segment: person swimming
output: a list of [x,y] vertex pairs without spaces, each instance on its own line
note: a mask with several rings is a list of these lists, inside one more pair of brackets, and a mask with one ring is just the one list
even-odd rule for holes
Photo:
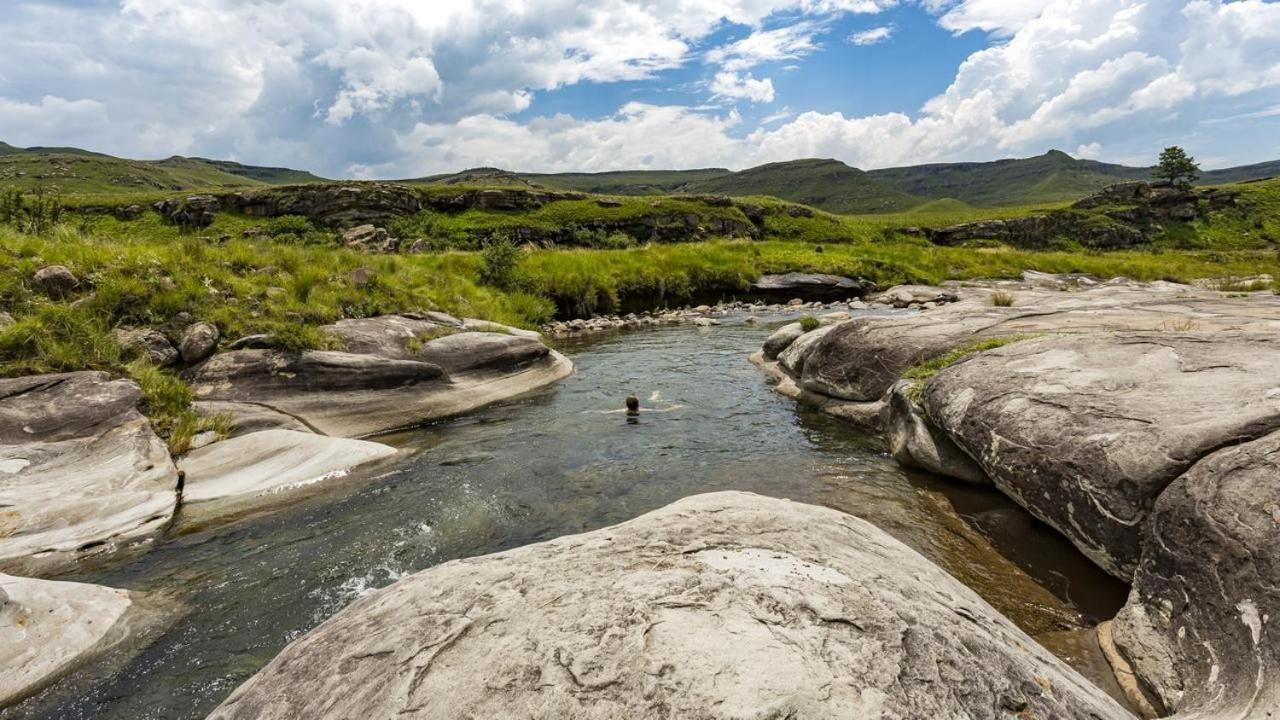
[[625,399],[626,415],[633,416],[639,415],[640,411],[640,403],[638,398],[635,394],[631,394]]

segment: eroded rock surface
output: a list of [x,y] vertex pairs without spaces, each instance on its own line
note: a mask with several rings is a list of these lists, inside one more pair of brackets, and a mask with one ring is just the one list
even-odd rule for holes
[[1222,449],[1201,460],[1165,490],[1152,511],[1143,542],[1143,554],[1129,602],[1115,622],[1115,642],[1165,708],[1180,717],[1273,718],[1280,708],[1280,633],[1275,629],[1280,613],[1280,431],[1254,441]]
[[931,419],[984,468],[997,486],[1034,514],[1060,530],[1097,563],[1122,579],[1130,579],[1137,565],[1139,535],[1149,510],[1165,487],[1203,457],[1224,446],[1256,438],[1280,427],[1280,335],[1236,333],[1182,333],[1169,332],[1045,336],[971,356],[943,370],[926,385],[923,402]]
[[1124,710],[937,567],[865,521],[827,509],[735,492],[691,497],[619,526],[432,568],[360,600],[284,650],[209,717],[216,719],[392,717],[659,718],[828,717],[1127,718]]
[[240,436],[210,445],[190,453],[180,461],[179,467],[186,474],[183,492],[184,517],[192,510],[205,519],[212,513],[232,510],[250,505],[257,507],[269,501],[268,497],[340,477],[364,464],[395,455],[395,449],[379,443],[331,437],[285,429],[272,429]]
[[91,554],[111,551],[126,543],[147,538],[160,530],[174,514],[178,476],[166,447],[136,408],[142,397],[136,382],[110,379],[102,372],[78,372],[0,380],[0,570],[27,573],[58,568]]
[[0,574],[0,708],[8,706],[43,689],[63,676],[99,656],[129,634],[125,617],[134,602],[127,591],[94,585],[33,579]]

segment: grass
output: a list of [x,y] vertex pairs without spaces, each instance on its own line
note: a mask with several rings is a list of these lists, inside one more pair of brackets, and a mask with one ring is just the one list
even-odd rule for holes
[[908,396],[915,403],[919,405],[926,383],[940,372],[963,359],[975,354],[1041,336],[1036,334],[1017,335],[989,338],[975,341],[919,363],[909,369],[902,375],[903,379],[915,381],[907,391]]
[[1014,297],[1011,292],[1003,290],[997,290],[990,296],[990,301],[993,306],[1000,307],[1012,307],[1014,304]]
[[799,323],[803,332],[808,333],[818,328],[821,324],[819,320],[811,316],[805,316],[800,319]]

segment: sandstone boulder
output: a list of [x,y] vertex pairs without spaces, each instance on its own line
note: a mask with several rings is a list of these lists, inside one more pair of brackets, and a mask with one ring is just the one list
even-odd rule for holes
[[219,199],[223,205],[253,217],[278,217],[288,215],[304,216],[316,223],[336,227],[352,227],[367,224],[388,222],[396,218],[414,214],[423,208],[421,198],[415,190],[406,186],[389,183],[312,183],[303,185],[266,188],[222,195]]
[[396,449],[378,443],[331,437],[285,429],[272,429],[231,438],[191,452],[180,461],[179,467],[185,474],[183,493],[183,519],[189,519],[194,514],[205,520],[211,516],[287,501],[288,492],[316,485],[345,476],[361,465],[395,455]]
[[116,330],[114,334],[116,340],[126,352],[145,358],[158,366],[163,367],[175,364],[180,358],[179,352],[164,334],[156,330],[147,328],[122,328]]
[[395,717],[412,718],[758,718],[809,717],[1127,718],[1126,711],[1002,617],[970,590],[873,525],[832,510],[740,493],[719,493],[688,498],[622,525],[492,555],[446,563],[367,596],[294,643],[229,697],[210,719]]
[[1069,538],[1096,563],[1122,579],[1130,579],[1137,565],[1140,531],[1155,500],[1170,483],[1206,455],[1226,445],[1257,438],[1280,427],[1280,334],[1151,332],[1047,336],[972,355],[943,370],[925,385],[924,404],[930,418],[980,465],[1002,491]]
[[198,322],[187,327],[183,332],[177,349],[184,363],[193,364],[201,361],[210,356],[216,350],[220,337],[219,329],[215,324],[207,322]]
[[210,225],[216,220],[216,212],[223,207],[218,197],[206,194],[201,194],[165,200],[157,203],[153,206],[156,211],[167,220],[180,226],[202,228]]
[[824,337],[836,327],[835,325],[826,325],[803,334],[792,342],[778,357],[779,364],[789,373],[793,376],[801,376],[806,358],[814,346]]
[[770,335],[765,341],[763,347],[764,356],[771,360],[776,358],[796,340],[806,333],[799,322],[794,322],[783,326]]
[[136,408],[143,397],[136,382],[111,379],[99,371],[0,379],[0,571],[32,573],[62,569],[87,556],[110,552],[132,542],[147,539],[162,529],[174,513],[178,476],[166,447]]
[[295,417],[269,408],[260,404],[249,402],[215,401],[196,401],[193,406],[201,417],[212,418],[223,416],[230,419],[229,438],[274,429],[294,430],[301,432],[310,432],[309,428]]
[[126,615],[134,602],[127,591],[94,585],[33,579],[0,574],[0,709],[40,691],[60,678],[100,656],[130,635]]
[[372,355],[395,360],[416,360],[415,346],[420,338],[432,336],[442,331],[447,325],[422,317],[407,315],[385,315],[376,317],[357,319],[345,319],[331,325],[323,326],[322,330],[342,340],[347,352]]
[[452,376],[462,373],[480,371],[507,372],[521,368],[549,356],[550,350],[540,340],[520,336],[487,332],[460,332],[428,341],[421,346],[417,354],[420,360],[438,365]]
[[917,383],[910,381],[900,381],[890,390],[881,418],[880,427],[890,453],[901,465],[977,484],[989,484],[981,467],[940,430],[934,424],[922,411],[911,392]]
[[1222,449],[1201,460],[1164,490],[1154,507],[1144,533],[1142,558],[1128,603],[1115,622],[1115,640],[1140,677],[1168,711],[1180,717],[1267,718],[1280,709],[1280,636],[1275,627],[1280,618],[1280,471],[1280,431],[1256,440]]
[[79,281],[69,269],[61,265],[50,265],[37,270],[32,277],[32,284],[35,290],[55,299],[63,298],[72,293],[79,286]]
[[862,297],[875,288],[873,283],[862,278],[857,279],[834,275],[807,273],[788,273],[777,275],[764,275],[756,279],[751,286],[753,292],[763,295],[782,299],[801,298],[808,300],[841,300],[853,297]]

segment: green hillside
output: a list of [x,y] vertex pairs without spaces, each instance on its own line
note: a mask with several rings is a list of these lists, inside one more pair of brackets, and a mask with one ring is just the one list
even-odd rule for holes
[[1269,178],[1280,177],[1280,160],[1224,169],[1207,171],[1201,173],[1200,184],[1222,184]]
[[900,211],[923,204],[927,199],[903,192],[877,180],[865,172],[835,160],[806,159],[765,165],[726,175],[688,183],[680,188],[682,192],[720,194],[735,196],[768,195],[813,206],[831,212],[851,214],[859,213]]
[[74,148],[19,148],[0,142],[0,186],[30,190],[41,189],[73,194],[110,194],[148,190],[158,191],[225,188],[271,184],[315,182],[321,179],[309,173],[287,169],[249,166],[234,162],[178,157],[155,161],[128,160]]
[[711,181],[735,174],[726,169],[713,168],[678,171],[630,171],[595,173],[521,174],[524,179],[551,188],[602,194],[629,195],[648,195],[681,192],[691,183]]

